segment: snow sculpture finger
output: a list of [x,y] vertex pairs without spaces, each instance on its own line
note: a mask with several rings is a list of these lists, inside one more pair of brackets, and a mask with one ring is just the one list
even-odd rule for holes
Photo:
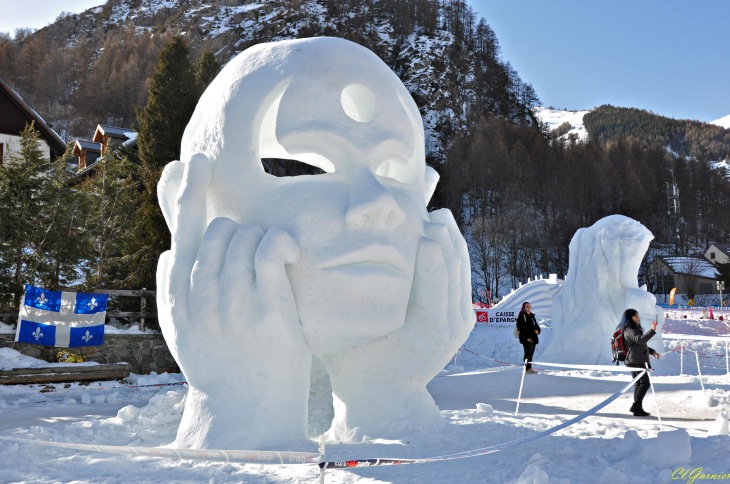
[[[300,427],[291,423],[308,409],[301,390],[309,381],[302,373],[310,364],[304,361],[309,350],[326,363],[340,407],[333,435],[371,435],[437,428],[444,424],[425,386],[466,338],[475,321],[470,302],[470,272],[466,245],[449,211],[428,213],[426,207],[439,179],[435,171],[426,167],[423,125],[417,106],[397,76],[369,49],[338,38],[315,38],[256,45],[231,60],[203,94],[183,136],[181,157],[186,166],[184,175],[176,162],[166,169],[160,183],[160,205],[173,231],[173,248],[159,262],[162,302],[169,307],[164,331],[187,378],[212,379],[202,392],[211,397],[225,385],[224,398],[235,396],[251,430],[260,426],[262,435],[273,433],[262,426],[287,405],[288,415],[274,435],[284,439],[284,424],[297,427],[288,434],[292,440]],[[243,395],[257,358],[262,371],[278,382],[275,401],[262,405]],[[184,446],[212,445],[213,439],[194,430],[206,426],[200,405],[187,407],[177,442]],[[319,167],[321,174],[279,177],[267,173],[263,165],[280,160]],[[205,376],[225,365],[244,368],[231,382]],[[190,185],[207,186],[205,198],[189,204],[190,196],[171,197],[170,191],[195,192]],[[188,164],[206,155],[210,170],[209,183],[202,169],[189,176]],[[214,416],[227,410],[200,396],[211,422],[228,420]],[[249,431],[251,449],[273,442]],[[197,345],[224,346],[205,357],[196,352]],[[375,401],[375,395],[388,395],[392,408]],[[183,224],[191,234],[176,235]],[[190,212],[190,221],[175,215]],[[215,428],[216,442],[224,440]],[[292,370],[285,377],[282,364]],[[243,440],[229,444],[241,448]]]
[[631,307],[639,312],[643,327],[648,330],[652,321],[659,317],[658,334],[649,342],[651,346],[662,352],[661,325],[664,319],[664,310],[656,305],[656,297],[638,284],[638,272],[642,259],[648,248],[653,236],[649,230],[637,221],[621,215],[611,215],[600,220],[590,227],[579,229],[570,242],[569,271],[561,293],[554,300],[552,310],[554,332],[549,345],[539,359],[548,362],[588,364],[609,364],[612,359],[611,348],[608,341],[618,325],[625,310]]
[[[196,155],[186,164],[181,183],[169,182],[160,190],[161,205],[170,199],[169,191],[179,187],[172,215],[173,249],[163,255],[158,268],[160,324],[164,335],[190,386],[175,446],[186,448],[268,448],[303,440],[307,437],[306,414],[311,356],[302,334],[285,266],[298,260],[299,252],[295,241],[281,229],[272,228],[265,235],[259,227],[243,226],[227,218],[216,218],[205,228],[205,201],[209,176],[208,159],[202,155]],[[287,356],[272,359],[274,353]],[[171,170],[180,170],[174,161]],[[281,395],[280,388],[286,388],[286,395]]]

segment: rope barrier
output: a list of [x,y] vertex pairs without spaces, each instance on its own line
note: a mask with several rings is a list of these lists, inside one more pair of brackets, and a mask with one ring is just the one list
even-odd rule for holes
[[512,364],[508,363],[498,360],[488,357],[484,356],[465,348],[463,348],[463,350],[473,354],[480,357],[493,361],[506,365],[514,366]]
[[174,459],[245,463],[272,464],[285,465],[283,464],[319,464],[321,454],[297,452],[234,450],[212,450],[178,449],[151,447],[118,446],[98,445],[44,441],[0,436],[0,440],[30,443],[38,445],[86,451],[138,456],[160,457]]
[[645,374],[647,370],[640,370],[640,374],[619,391],[589,410],[561,424],[534,435],[485,448],[472,450],[459,453],[422,459],[402,459],[382,458],[325,462],[319,464],[320,468],[337,469],[391,465],[414,464],[452,460],[479,456],[497,452],[504,449],[539,439],[556,432],[587,418],[611,403],[627,391]]

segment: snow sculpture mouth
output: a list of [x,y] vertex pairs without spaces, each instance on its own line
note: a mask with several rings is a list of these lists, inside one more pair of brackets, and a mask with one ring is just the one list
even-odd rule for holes
[[408,275],[408,264],[404,257],[391,245],[374,244],[348,253],[334,258],[320,265],[319,269],[329,269],[346,267],[358,265],[385,266],[396,270],[401,275]]

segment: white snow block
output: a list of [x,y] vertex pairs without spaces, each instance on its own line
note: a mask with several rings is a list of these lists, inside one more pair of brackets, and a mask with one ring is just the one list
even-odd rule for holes
[[[449,210],[427,211],[427,204],[439,178],[426,166],[423,123],[417,106],[398,76],[369,49],[343,39],[320,37],[255,45],[232,59],[205,90],[183,135],[180,160],[167,164],[158,183],[158,200],[172,238],[171,250],[160,256],[157,274],[157,302],[161,330],[190,387],[175,444],[177,448],[278,449],[307,444],[311,356],[323,361],[332,386],[334,418],[327,438],[340,441],[359,441],[365,438],[403,438],[415,432],[439,431],[446,424],[425,385],[446,365],[473,328],[476,316],[472,308],[470,262],[466,244]],[[267,173],[261,160],[277,158],[322,169],[322,174],[278,177]]]
[[690,437],[685,428],[673,431],[665,432],[659,432],[657,438],[649,440],[646,443],[642,455],[642,461],[648,465],[652,465],[657,469],[672,468],[676,466],[688,464],[690,461],[692,453]]
[[549,484],[549,475],[537,465],[531,464],[526,467],[526,468],[517,481],[517,484]]
[[648,345],[662,352],[664,347],[661,337],[661,325],[664,320],[664,310],[657,306],[655,296],[639,286],[637,275],[643,257],[653,236],[649,230],[637,221],[621,215],[611,215],[600,220],[590,227],[579,229],[572,239],[569,248],[569,270],[561,293],[555,297],[552,308],[553,332],[550,342],[539,359],[548,362],[586,364],[609,364],[612,358],[609,340],[618,325],[625,310],[631,308],[638,310],[645,331],[650,328],[650,323],[659,317],[659,329]]
[[599,484],[628,484],[629,481],[627,476],[622,472],[618,470],[608,467],[602,474],[599,479]]
[[710,426],[708,430],[708,436],[723,435],[730,435],[730,431],[728,417],[728,408],[722,409],[717,418]]
[[482,403],[477,403],[476,407],[478,416],[486,416],[493,415],[494,411],[492,406],[488,404]]

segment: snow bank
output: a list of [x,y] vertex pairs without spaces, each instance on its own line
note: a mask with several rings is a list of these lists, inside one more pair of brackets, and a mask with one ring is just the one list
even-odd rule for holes
[[692,452],[690,437],[686,429],[679,429],[674,431],[670,431],[660,432],[656,438],[645,441],[642,456],[643,462],[658,469],[673,468],[677,466],[688,464],[691,460]]
[[662,349],[661,327],[664,319],[664,310],[656,305],[656,298],[643,287],[639,288],[637,274],[643,257],[653,236],[649,230],[635,220],[619,215],[613,215],[600,220],[590,227],[579,229],[570,242],[569,271],[562,292],[555,299],[552,310],[554,333],[549,345],[539,359],[548,362],[586,364],[608,364],[613,360],[609,341],[626,309],[633,308],[639,312],[645,328],[657,317],[660,325],[649,346]]
[[72,366],[93,366],[99,364],[95,362],[71,363],[51,363],[25,355],[9,347],[0,348],[0,371],[16,369],[49,367],[48,368]]

